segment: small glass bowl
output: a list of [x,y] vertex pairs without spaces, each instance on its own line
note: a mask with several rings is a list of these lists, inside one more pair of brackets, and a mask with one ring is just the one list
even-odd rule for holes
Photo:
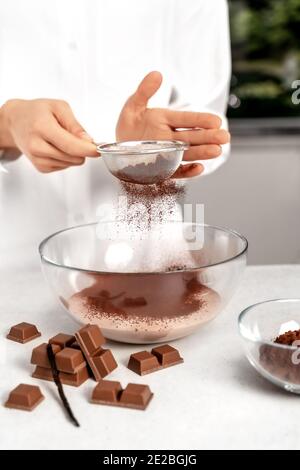
[[276,299],[255,304],[242,311],[238,321],[240,334],[242,338],[246,355],[249,361],[256,370],[265,378],[274,384],[288,391],[300,394],[300,348],[274,343],[274,339],[280,335],[290,330],[298,330],[300,327],[300,299]]
[[188,149],[188,144],[180,141],[158,141],[152,140],[150,141],[128,141],[105,144],[99,144],[96,149],[103,157],[106,166],[112,175],[123,181],[138,184],[159,184],[172,176],[176,171],[181,163],[184,151]]

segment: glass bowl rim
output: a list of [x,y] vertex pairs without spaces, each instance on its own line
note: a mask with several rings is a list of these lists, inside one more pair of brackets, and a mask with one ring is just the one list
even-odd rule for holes
[[246,336],[248,335],[243,334],[242,329],[246,329],[243,323],[246,316],[253,310],[255,310],[255,308],[265,304],[276,303],[287,303],[300,302],[300,298],[277,298],[275,299],[269,299],[264,301],[258,302],[249,306],[242,310],[238,317],[238,325],[240,336],[244,339],[250,341],[255,344],[268,345],[279,349],[292,350],[294,351],[298,349],[297,346],[292,346],[276,343],[272,341],[263,338],[259,339],[254,339],[252,335]]
[[[188,149],[189,145],[183,141],[175,140],[150,140],[134,141],[122,141],[110,143],[103,143],[97,145],[97,150],[100,154],[107,155],[120,155],[124,156],[137,155],[153,154],[160,153],[175,151],[183,151]],[[131,144],[133,143],[137,145],[146,144],[168,144],[161,149],[145,149],[144,151],[138,150],[134,150],[134,145],[132,150],[125,150],[121,148],[122,144]],[[120,146],[120,148],[110,149],[108,148],[112,146]]]
[[[103,271],[99,271],[91,269],[79,268],[75,266],[61,264],[53,261],[46,257],[43,252],[46,245],[51,239],[65,232],[85,227],[93,226],[97,226],[100,222],[93,222],[74,226],[63,229],[56,232],[43,239],[39,245],[38,250],[42,261],[48,264],[56,267],[78,271],[93,274],[105,274],[132,275],[143,274],[147,275],[166,274],[164,275],[185,272],[190,272],[197,271],[200,269],[208,268],[224,264],[239,258],[247,252],[248,248],[248,241],[245,236],[234,230],[216,226],[207,224],[202,224],[190,222],[173,221],[169,221],[168,224],[185,224],[196,225],[217,230],[228,234],[233,235],[243,241],[244,246],[240,252],[233,256],[224,260],[206,265],[203,265],[188,269],[180,269],[172,271],[144,271],[140,273],[134,272]],[[111,224],[116,222],[114,221],[106,221],[101,224]]]

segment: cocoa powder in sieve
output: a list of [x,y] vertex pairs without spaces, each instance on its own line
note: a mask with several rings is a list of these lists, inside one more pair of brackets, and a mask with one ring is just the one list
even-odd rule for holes
[[127,182],[142,185],[159,184],[166,180],[172,176],[174,172],[173,165],[171,160],[164,156],[159,154],[156,159],[154,163],[139,163],[135,165],[129,165],[118,171],[113,173],[118,179]]

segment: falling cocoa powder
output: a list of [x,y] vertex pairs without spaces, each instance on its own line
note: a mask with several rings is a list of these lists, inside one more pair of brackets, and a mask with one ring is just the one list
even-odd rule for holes
[[[185,191],[184,185],[176,180],[169,179],[159,184],[141,185],[124,182],[120,182],[121,194],[126,197],[127,205],[126,214],[120,211],[118,215],[120,219],[126,217],[129,223],[137,230],[150,230],[153,225],[166,223],[175,218],[178,208],[180,200],[184,195]],[[142,204],[144,210],[141,214],[140,210],[134,211],[135,207],[139,208]]]
[[[68,301],[69,310],[82,321],[100,324],[107,337],[130,342],[141,342],[165,340],[186,335],[201,323],[205,323],[213,318],[221,307],[221,299],[217,292],[199,282],[199,272],[193,268],[200,264],[196,253],[191,253],[180,229],[177,233],[175,228],[167,225],[176,218],[180,199],[184,194],[184,185],[180,181],[169,179],[162,183],[145,185],[129,183],[120,181],[121,194],[126,197],[126,205],[119,207],[117,221],[125,221],[125,224],[116,224],[113,228],[116,232],[115,241],[123,238],[125,225],[125,241],[128,234],[129,245],[133,247],[135,257],[133,263],[119,270],[109,268],[107,272],[87,275],[86,287],[75,293]],[[143,239],[142,248],[140,252],[140,238]],[[163,245],[160,240],[165,240]],[[165,234],[165,238],[159,236]]]

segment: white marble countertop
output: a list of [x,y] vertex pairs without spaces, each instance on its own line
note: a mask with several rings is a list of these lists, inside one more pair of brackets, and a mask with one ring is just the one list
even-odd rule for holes
[[[237,329],[237,316],[242,309],[255,302],[277,297],[300,297],[300,266],[266,266],[248,267],[238,291],[226,309],[219,317],[192,336],[175,342],[185,360],[185,364],[144,377],[139,377],[125,367],[129,354],[140,349],[140,346],[115,344],[110,345],[120,365],[111,375],[111,379],[120,380],[123,385],[132,382],[148,383],[155,395],[146,412],[88,404],[88,400],[95,383],[90,380],[78,389],[65,387],[69,399],[81,425],[79,429],[68,422],[58,401],[54,384],[33,379],[30,375],[33,367],[30,363],[31,348],[60,331],[73,333],[78,327],[54,301],[38,268],[27,270],[18,265],[4,267],[0,271],[0,310],[1,314],[0,365],[1,374],[0,399],[4,404],[10,390],[21,382],[40,385],[46,399],[37,409],[30,413],[0,407],[0,448],[5,449],[198,449],[280,448],[287,449],[300,448],[298,432],[299,397],[280,390],[267,382],[254,371],[245,358]],[[10,326],[21,321],[36,323],[43,334],[42,338],[23,345],[6,340],[5,335]]]

